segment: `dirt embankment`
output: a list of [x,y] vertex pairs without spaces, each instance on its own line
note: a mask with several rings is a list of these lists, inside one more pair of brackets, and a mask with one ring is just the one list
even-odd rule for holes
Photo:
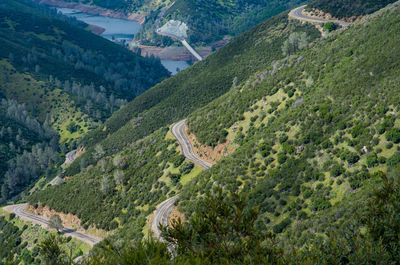
[[175,206],[172,211],[168,217],[168,226],[171,227],[172,227],[172,220],[176,220],[180,219],[183,222],[185,220],[184,215],[183,213],[179,211],[177,206]]
[[104,8],[86,5],[80,3],[72,2],[66,2],[58,0],[34,0],[40,4],[44,4],[56,7],[61,7],[75,9],[88,14],[105,16],[115,18],[125,19],[129,20],[136,21],[141,24],[145,23],[146,16],[142,14],[126,13],[121,11],[109,10]]
[[28,205],[26,209],[26,212],[49,219],[52,215],[57,214],[59,215],[62,221],[64,227],[67,227],[75,230],[79,232],[87,233],[96,236],[104,238],[108,235],[110,234],[110,233],[100,229],[96,229],[95,227],[89,227],[87,231],[82,227],[81,226],[81,220],[76,216],[70,213],[67,214],[63,213],[59,213],[54,210],[52,210],[48,207],[46,206],[44,207],[40,205],[36,208],[32,205]]
[[221,158],[230,154],[234,152],[236,148],[235,145],[227,141],[225,143],[221,144],[218,145],[213,148],[209,146],[203,145],[197,141],[196,136],[192,133],[188,134],[188,128],[186,125],[185,130],[185,132],[192,145],[193,149],[193,150],[198,157],[210,163],[214,164],[218,162]]
[[313,10],[309,11],[304,10],[302,13],[306,16],[312,17],[325,19],[329,20],[333,20],[342,21],[350,23],[357,21],[358,21],[364,16],[355,16],[339,19],[333,16],[329,13],[326,13],[321,10],[317,9],[311,9]]

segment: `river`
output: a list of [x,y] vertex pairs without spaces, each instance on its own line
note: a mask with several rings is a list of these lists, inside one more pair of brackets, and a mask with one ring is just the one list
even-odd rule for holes
[[[81,12],[81,11],[68,8],[57,8],[58,11],[67,16],[71,16],[88,24],[98,26],[106,30],[100,35],[107,39],[118,43],[127,44],[141,28],[141,26],[138,22],[129,20],[114,18],[107,17],[98,15],[93,15]],[[177,72],[186,68],[191,65],[185,61],[161,60],[161,62],[166,69],[170,71],[174,76]]]

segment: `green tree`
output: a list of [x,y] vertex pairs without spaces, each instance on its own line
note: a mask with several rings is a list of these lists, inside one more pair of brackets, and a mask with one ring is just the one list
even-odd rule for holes
[[51,216],[49,222],[48,226],[51,228],[56,229],[58,231],[62,230],[63,228],[62,220],[61,219],[59,215],[57,214],[55,214]]
[[63,244],[63,240],[60,236],[52,234],[51,234],[41,242],[38,244],[39,250],[40,255],[41,253],[42,260],[44,264],[53,265],[64,264],[64,261],[66,257],[66,255],[65,251],[61,248],[61,244]]
[[390,171],[393,176],[389,177],[381,171],[380,174],[383,182],[381,186],[374,191],[374,195],[369,204],[368,212],[366,216],[366,223],[370,234],[374,241],[381,241],[386,250],[389,252],[394,261],[399,261],[400,259],[400,203],[400,167],[396,167]]
[[391,141],[397,144],[398,143],[400,143],[400,128],[391,128],[391,129],[387,131],[386,135],[386,139],[389,141]]
[[304,32],[295,32],[290,34],[287,40],[283,43],[282,48],[283,55],[288,56],[293,54],[302,49],[306,48],[308,44],[308,37],[306,33]]
[[328,32],[328,33],[335,30],[336,28],[336,24],[332,22],[328,22],[324,24],[324,32]]
[[273,234],[268,232],[263,234],[256,229],[255,222],[258,216],[258,207],[248,207],[246,195],[234,193],[232,194],[224,193],[220,187],[215,194],[207,194],[204,199],[200,200],[195,211],[190,220],[184,222],[180,219],[172,221],[172,228],[161,226],[161,236],[168,242],[175,247],[178,255],[189,257],[200,257],[205,264],[233,263],[250,262],[255,264],[274,263],[281,257],[282,253],[275,245]]

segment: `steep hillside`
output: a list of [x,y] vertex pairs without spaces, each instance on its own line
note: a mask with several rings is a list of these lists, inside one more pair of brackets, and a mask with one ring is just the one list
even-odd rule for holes
[[294,7],[304,2],[303,0],[252,0],[250,1],[238,0],[229,1],[225,0],[216,1],[194,0],[166,0],[162,1],[156,0],[132,0],[124,1],[120,0],[116,1],[94,0],[72,0],[68,1],[45,1],[46,4],[63,6],[69,2],[76,2],[87,5],[95,11],[96,7],[107,8],[111,14],[115,10],[123,17],[133,13],[137,14],[146,15],[142,31],[135,35],[135,39],[144,45],[163,46],[169,46],[175,41],[169,38],[161,36],[155,33],[155,29],[160,26],[171,20],[179,20],[185,22],[188,26],[188,38],[190,43],[194,45],[209,45],[216,41],[220,41],[226,36],[237,36],[253,26],[268,18],[286,10]]
[[83,134],[95,128],[115,111],[132,99],[169,75],[158,60],[138,56],[125,49],[83,29],[86,25],[76,21],[72,21],[45,8],[25,0],[7,0],[0,3],[0,117],[1,121],[0,128],[0,204],[17,195],[41,176],[49,177],[59,171],[57,166],[62,160],[60,154],[72,149]]
[[[74,176],[61,186],[51,188],[33,195],[30,200],[31,204],[42,203],[59,211],[75,213],[82,220],[82,224],[87,226],[92,224],[105,229],[120,228],[115,236],[130,240],[141,237],[146,218],[163,199],[177,192],[195,175],[199,173],[200,169],[184,161],[183,156],[177,154],[177,142],[165,129],[159,129],[181,118],[246,80],[253,72],[266,68],[273,61],[283,57],[281,46],[293,32],[307,32],[310,42],[319,37],[319,33],[313,26],[300,24],[295,21],[289,22],[286,13],[260,24],[226,46],[210,57],[154,87],[135,99],[113,115],[102,127],[91,133],[84,139],[87,149],[86,153],[80,157],[66,170],[66,174]],[[112,165],[115,157],[124,162],[122,166]],[[74,200],[67,199],[74,190]],[[108,192],[100,192],[107,186]]]
[[[103,120],[129,100],[135,97],[167,76],[167,73],[158,60],[142,58],[102,38],[57,19],[59,16],[41,9],[35,9],[31,2],[8,0],[0,4],[1,21],[0,40],[2,47],[0,54],[2,69],[0,77],[2,82],[1,92],[6,97],[26,104],[29,110],[33,112],[33,105],[38,113],[34,113],[43,121],[47,112],[55,106],[44,106],[44,96],[47,100],[68,101],[65,105],[71,105],[77,109],[71,113],[82,111],[94,121]],[[26,86],[32,82],[26,80],[31,80],[40,87],[34,91],[28,91]],[[45,92],[42,87],[46,87],[49,91]],[[50,119],[57,119],[54,114]]]
[[263,70],[273,61],[283,57],[282,44],[292,32],[306,32],[310,42],[321,36],[319,32],[311,25],[302,25],[294,21],[289,24],[286,12],[262,23],[250,30],[207,58],[207,60],[200,62],[157,85],[132,101],[106,121],[103,126],[86,136],[82,143],[92,149],[69,168],[68,174],[76,174],[80,167],[80,163],[83,159],[92,164],[93,158],[91,154],[95,145],[103,140],[102,146],[107,154],[120,150],[125,146],[147,135],[161,127],[183,118],[191,112],[204,105],[226,92],[232,87],[246,80],[253,72]]
[[338,1],[320,0],[312,0],[306,5],[309,10],[314,8],[330,14],[335,17],[340,19],[353,17],[358,17],[363,15],[370,14],[382,8],[391,3],[396,2],[395,0],[385,0],[381,1],[371,0],[342,0]]
[[[298,0],[285,1],[277,0],[253,0],[249,1],[237,0],[231,1],[177,0],[174,5],[166,11],[160,23],[161,26],[170,20],[179,20],[184,22],[189,26],[188,35],[188,42],[194,45],[208,45],[214,42],[222,40],[224,36],[237,36],[253,26],[268,18],[302,3],[304,1]],[[148,44],[155,44],[160,45],[165,44],[162,37],[152,35],[145,31],[139,34],[136,38],[142,42]],[[145,29],[154,31],[154,27],[146,27],[147,23],[154,24],[157,17],[151,14],[145,25]],[[151,42],[146,41],[147,37],[151,37]],[[154,14],[159,14],[157,10]]]
[[330,229],[342,229],[344,224],[351,221],[355,210],[361,214],[366,205],[368,194],[380,179],[380,170],[396,177],[400,160],[400,149],[399,88],[400,54],[397,48],[400,44],[398,36],[400,32],[399,7],[384,12],[379,16],[369,17],[345,30],[337,32],[302,52],[297,53],[277,62],[200,110],[190,114],[188,121],[190,129],[203,144],[213,145],[226,142],[237,147],[236,152],[223,159],[209,170],[205,171],[183,188],[180,205],[186,216],[190,216],[199,197],[207,191],[220,186],[231,192],[240,190],[248,194],[250,205],[259,207],[260,214],[256,224],[258,229],[269,229],[287,239],[294,237],[296,244],[302,245],[317,235],[326,235]]
[[[400,116],[398,87],[400,83],[400,7],[392,6],[346,28],[331,32],[323,40],[314,26],[288,20],[286,12],[254,27],[208,58],[155,86],[112,115],[102,126],[85,137],[86,152],[65,171],[69,176],[63,184],[34,193],[28,200],[34,206],[47,206],[61,212],[74,214],[85,228],[93,226],[114,232],[110,238],[113,245],[103,242],[106,248],[96,248],[111,258],[93,257],[93,264],[111,264],[125,261],[154,260],[164,264],[172,262],[166,246],[148,241],[146,250],[139,242],[148,232],[147,224],[156,205],[166,198],[179,193],[179,208],[188,222],[174,224],[175,230],[162,229],[167,239],[177,247],[177,257],[172,263],[184,264],[192,260],[194,264],[279,264],[354,263],[387,263],[398,260],[400,161]],[[184,159],[168,127],[171,123],[186,117],[191,132],[200,144],[213,148],[222,144],[233,147],[234,151],[207,170],[201,170]],[[133,249],[125,242],[137,240]]]
[[48,120],[42,125],[35,119],[30,117],[24,105],[20,105],[14,101],[9,101],[0,97],[1,102],[0,107],[0,185],[0,203],[2,204],[8,199],[23,191],[25,188],[36,180],[43,174],[48,175],[54,170],[53,165],[60,160],[57,152],[59,138],[57,134],[49,125]]

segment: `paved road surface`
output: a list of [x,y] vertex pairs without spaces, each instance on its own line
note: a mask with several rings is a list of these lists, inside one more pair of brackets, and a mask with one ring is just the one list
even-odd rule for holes
[[160,204],[159,204],[154,212],[153,218],[151,226],[151,230],[153,231],[154,235],[156,238],[160,239],[160,236],[161,232],[158,227],[160,223],[164,226],[168,225],[168,217],[173,209],[174,205],[174,203],[177,199],[177,195],[175,196],[170,198],[164,201]]
[[64,164],[67,165],[72,163],[75,159],[76,153],[77,153],[77,149],[76,149],[66,154],[66,155]]
[[195,163],[206,169],[211,168],[212,164],[199,158],[194,152],[191,144],[185,133],[184,128],[185,130],[185,124],[186,120],[182,120],[173,125],[171,130],[173,134],[180,144],[182,149],[183,154],[186,158]]
[[343,27],[347,27],[351,24],[350,23],[342,21],[336,20],[331,20],[307,16],[302,13],[306,6],[307,5],[303,5],[290,11],[289,16],[291,18],[297,19],[303,21],[315,23],[321,23],[332,22],[336,24],[338,24]]
[[[49,222],[47,219],[25,212],[25,209],[27,205],[27,203],[23,203],[25,204],[20,204],[8,206],[4,208],[7,211],[15,213],[16,215],[17,216],[24,220],[30,221],[36,224],[38,224],[44,227],[47,227]],[[68,236],[74,237],[91,245],[93,245],[101,241],[102,239],[95,237],[91,235],[84,234],[68,228],[64,228],[61,232]]]
[[[181,120],[183,121],[178,122],[172,126],[171,130],[173,134],[180,144],[182,149],[183,154],[186,158],[199,165],[206,169],[211,168],[212,164],[199,158],[194,152],[191,144],[184,131],[185,127],[185,120]],[[168,223],[168,218],[174,206],[174,203],[178,197],[178,195],[170,198],[159,204],[154,212],[151,228],[156,238],[160,238],[160,234],[161,232],[158,228],[159,224],[166,226]]]

